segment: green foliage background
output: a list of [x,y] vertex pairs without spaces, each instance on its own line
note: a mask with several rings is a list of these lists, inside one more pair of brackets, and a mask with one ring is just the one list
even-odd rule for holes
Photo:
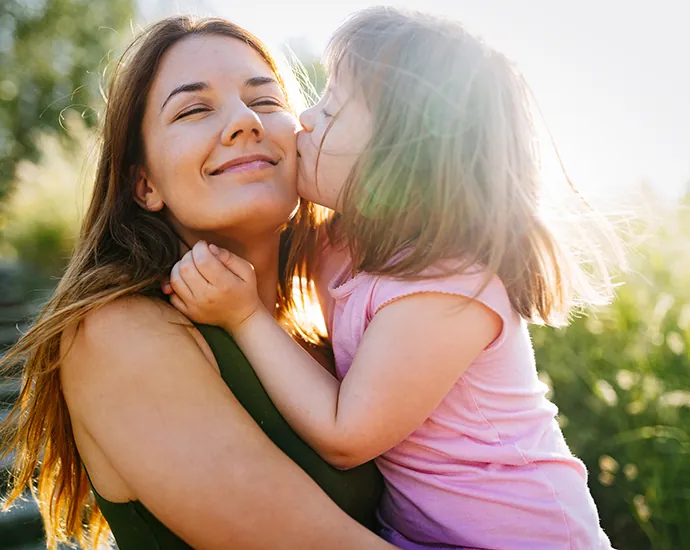
[[0,10],[0,201],[11,190],[17,164],[23,160],[37,161],[40,153],[37,143],[40,135],[47,132],[59,135],[69,141],[69,134],[63,129],[63,112],[69,109],[78,112],[89,127],[98,121],[92,108],[99,105],[98,99],[100,76],[108,61],[110,49],[122,42],[118,32],[125,28],[132,14],[133,0],[1,0]]
[[574,453],[584,460],[590,473],[590,486],[605,529],[617,548],[628,550],[690,548],[684,528],[690,514],[690,260],[687,254],[687,243],[690,238],[690,194],[674,207],[657,205],[652,212],[657,220],[640,230],[645,239],[632,251],[632,270],[618,290],[616,302],[596,315],[578,319],[567,328],[559,330],[536,327],[532,330],[538,367],[554,390],[551,399],[559,406],[565,436]]

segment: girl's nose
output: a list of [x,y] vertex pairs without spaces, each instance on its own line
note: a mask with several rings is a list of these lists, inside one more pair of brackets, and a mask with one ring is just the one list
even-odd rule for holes
[[308,132],[312,132],[314,128],[315,112],[316,108],[313,106],[303,111],[300,115],[299,118],[300,123],[304,130]]

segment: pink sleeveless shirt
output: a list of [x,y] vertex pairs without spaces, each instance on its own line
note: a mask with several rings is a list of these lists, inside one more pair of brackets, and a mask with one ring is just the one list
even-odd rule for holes
[[404,281],[360,273],[351,279],[347,255],[329,249],[323,260],[316,286],[334,351],[338,378],[346,377],[363,334],[377,311],[394,301],[416,293],[430,292],[473,297],[500,316],[504,324],[500,336],[471,364],[430,417],[405,440],[375,460],[387,484],[379,511],[383,537],[403,549],[466,548],[500,550],[580,550],[611,549],[610,542],[600,527],[597,511],[587,487],[587,473],[582,462],[571,454],[555,419],[558,408],[545,398],[546,386],[538,379],[530,337],[524,320],[512,309],[505,288],[496,276],[478,295],[486,273],[461,274],[419,281]]

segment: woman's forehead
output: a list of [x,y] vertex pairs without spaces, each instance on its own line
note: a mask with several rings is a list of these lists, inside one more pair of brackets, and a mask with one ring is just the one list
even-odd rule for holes
[[238,39],[230,37],[214,35],[198,36],[183,39],[171,47],[165,54],[162,59],[152,86],[152,95],[157,96],[170,93],[170,91],[189,82],[208,82],[212,87],[215,82],[229,82],[241,85],[250,78],[263,77],[275,78],[273,71],[269,65],[255,49]]

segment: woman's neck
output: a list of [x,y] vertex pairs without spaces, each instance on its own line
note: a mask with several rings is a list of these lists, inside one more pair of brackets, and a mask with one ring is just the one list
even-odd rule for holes
[[[252,239],[240,240],[216,234],[195,235],[192,239],[185,238],[186,243],[192,246],[199,240],[204,240],[208,243],[226,249],[254,265],[257,283],[257,290],[260,298],[267,310],[273,314],[276,312],[279,263],[279,253],[280,235],[277,231],[274,235],[262,235]],[[183,253],[188,249],[183,246]]]

